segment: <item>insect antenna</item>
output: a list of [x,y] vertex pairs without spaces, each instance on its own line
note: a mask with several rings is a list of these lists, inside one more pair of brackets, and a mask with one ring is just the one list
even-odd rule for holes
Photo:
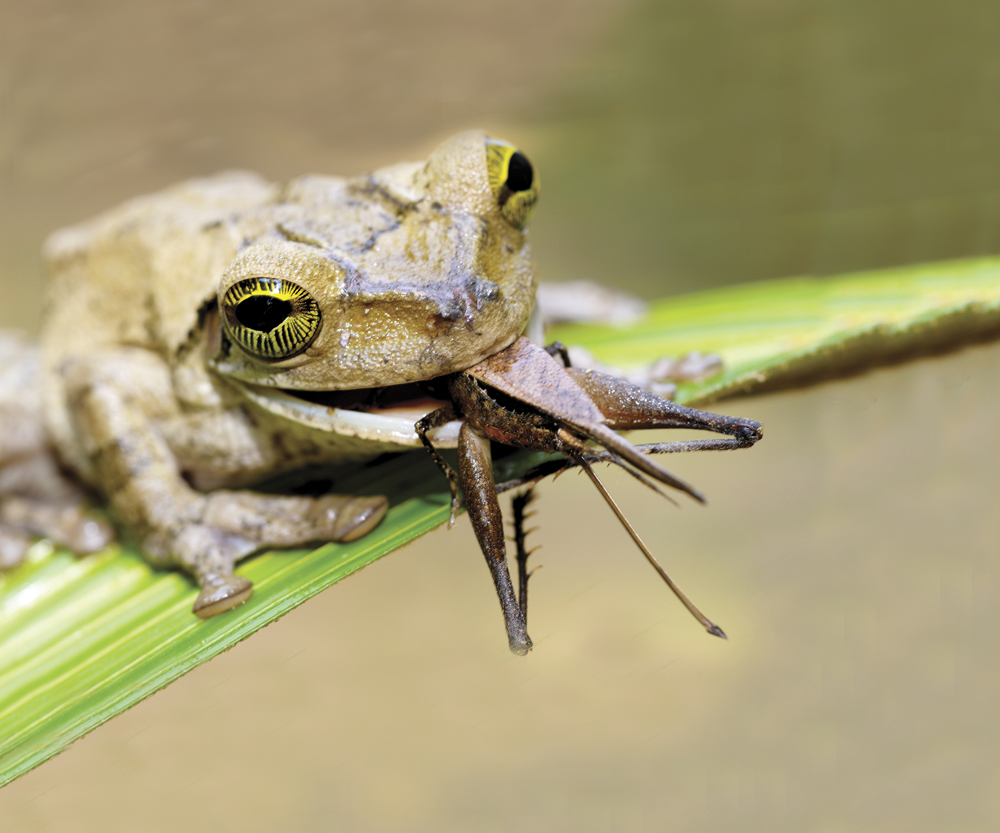
[[[641,472],[633,468],[625,461],[614,453],[601,450],[595,450],[583,457],[588,463],[603,462],[616,465],[624,469],[627,473],[675,506],[679,506],[678,502],[668,494],[662,491],[654,482]],[[570,461],[574,466],[576,461]]]
[[660,575],[676,596],[687,609],[705,628],[709,634],[725,639],[726,635],[720,627],[705,616],[672,579],[656,559],[638,535],[607,490],[590,465],[583,457],[575,457],[576,461],[583,469],[598,489],[621,523],[649,562]]
[[[635,445],[635,449],[644,454],[663,454],[699,451],[714,451],[735,450],[749,447],[746,442],[738,438],[724,438]],[[546,461],[533,467],[519,477],[497,484],[497,491],[500,493],[526,485],[533,485],[548,476],[556,476],[569,469],[581,465],[576,457],[563,457]],[[586,461],[593,462],[599,460],[623,465],[621,458],[606,450],[594,449],[585,455]],[[645,479],[635,470],[625,465],[626,471],[646,483]],[[656,488],[658,492],[676,505],[676,501]]]

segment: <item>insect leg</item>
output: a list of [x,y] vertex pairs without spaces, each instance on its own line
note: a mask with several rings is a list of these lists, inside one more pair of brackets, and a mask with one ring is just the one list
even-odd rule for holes
[[572,366],[569,354],[568,349],[562,342],[557,340],[547,345],[543,348],[548,354],[554,358],[558,357],[566,369]]
[[450,405],[446,405],[441,408],[428,414],[415,423],[415,431],[434,461],[448,479],[451,496],[451,507],[448,528],[454,525],[458,508],[460,503],[458,494],[459,476],[437,450],[427,435],[429,431],[442,426],[457,418],[454,408]]
[[526,630],[525,619],[517,600],[506,562],[506,546],[502,515],[494,482],[489,438],[465,422],[461,427],[458,441],[459,471],[467,510],[475,532],[491,573],[503,613],[510,648],[513,653],[524,656],[533,646]]
[[512,499],[514,537],[519,580],[518,598],[519,606],[526,625],[527,615],[528,581],[534,571],[527,571],[527,559],[534,552],[526,548],[526,536],[535,529],[525,530],[525,521],[535,513],[527,511],[529,504],[533,502],[535,496],[532,486]]
[[[748,447],[735,438],[712,440],[696,440],[662,443],[638,444],[633,447],[642,454],[660,454],[707,451],[735,450]],[[496,485],[498,493],[502,493],[527,486],[533,486],[546,477],[555,475],[580,465],[577,460],[565,457],[548,460],[533,467],[521,475]],[[619,464],[619,459],[607,452],[596,449],[591,453],[581,455],[588,463],[603,462]]]
[[605,416],[605,425],[616,430],[632,430],[658,428],[685,428],[703,430],[729,435],[737,439],[741,447],[749,447],[762,438],[762,426],[756,421],[684,407],[621,379],[597,371],[568,368],[566,372],[580,385]]

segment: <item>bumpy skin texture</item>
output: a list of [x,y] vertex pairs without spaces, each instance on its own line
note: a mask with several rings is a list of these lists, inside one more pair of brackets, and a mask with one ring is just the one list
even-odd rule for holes
[[[317,539],[350,540],[373,528],[385,511],[384,498],[295,498],[226,491],[303,465],[362,460],[394,446],[312,430],[248,402],[245,384],[303,392],[378,387],[434,378],[467,368],[510,344],[523,330],[532,308],[536,280],[525,233],[503,220],[487,176],[483,133],[469,132],[447,141],[424,163],[398,165],[355,178],[305,176],[281,188],[247,173],[232,173],[186,183],[127,203],[83,225],[56,233],[46,246],[54,277],[42,340],[47,428],[65,466],[106,497],[115,513],[136,532],[152,561],[189,570],[204,587],[195,609],[207,616],[245,598],[250,585],[232,576],[233,562],[262,546],[294,544]],[[307,289],[321,309],[322,327],[307,349],[284,361],[266,362],[245,351],[219,327],[218,300],[239,281],[256,277],[286,278]]]

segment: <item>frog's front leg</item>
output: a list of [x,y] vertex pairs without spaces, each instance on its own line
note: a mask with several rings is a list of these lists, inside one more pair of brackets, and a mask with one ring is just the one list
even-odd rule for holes
[[232,573],[235,562],[263,546],[290,546],[317,540],[353,541],[373,528],[383,517],[387,504],[384,497],[323,496],[318,498],[268,495],[246,491],[197,492],[184,480],[170,447],[155,425],[158,419],[175,417],[179,412],[166,366],[156,355],[138,348],[123,348],[66,362],[61,370],[78,440],[93,466],[92,479],[109,501],[114,512],[135,533],[146,556],[157,565],[183,568],[196,578],[202,588],[193,609],[202,618],[227,610],[250,597],[252,583]]

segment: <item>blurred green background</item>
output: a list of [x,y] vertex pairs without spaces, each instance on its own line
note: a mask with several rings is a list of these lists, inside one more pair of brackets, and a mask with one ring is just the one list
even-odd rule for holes
[[[753,452],[678,460],[674,468],[709,494],[711,506],[675,509],[618,477],[608,477],[630,517],[689,593],[731,635],[728,644],[707,637],[661,586],[584,480],[564,477],[542,488],[529,627],[537,648],[525,660],[509,656],[489,576],[464,519],[369,568],[112,722],[0,793],[4,830],[585,831],[693,830],[888,831],[994,830],[1000,824],[998,546],[1000,535],[1000,348],[981,347],[805,392],[727,403],[723,409],[765,421],[767,438]],[[43,313],[40,244],[49,231],[187,176],[244,166],[278,179],[309,171],[349,173],[423,154],[459,128],[482,127],[520,144],[541,170],[544,195],[531,232],[543,279],[593,278],[651,297],[748,280],[1000,253],[1000,6],[987,0],[876,3],[737,0],[456,3],[146,3],[8,1],[0,11],[0,325],[34,329]]]

